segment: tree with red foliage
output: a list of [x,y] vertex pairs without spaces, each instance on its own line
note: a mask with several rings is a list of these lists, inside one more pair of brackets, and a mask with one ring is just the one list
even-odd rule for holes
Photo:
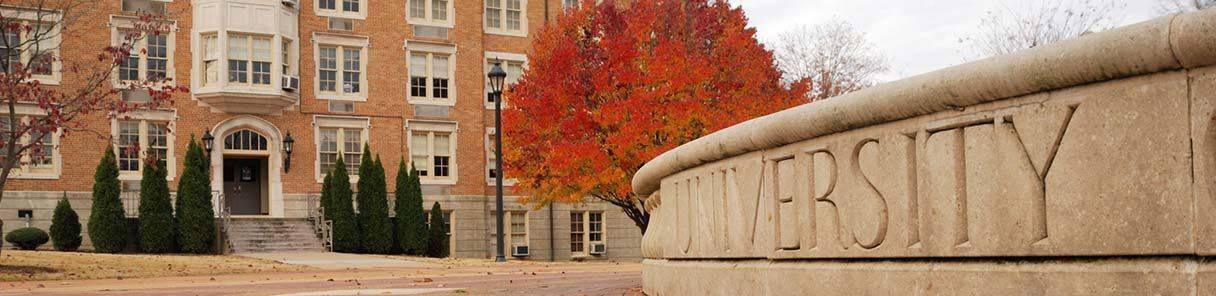
[[581,9],[572,9],[541,30],[533,42],[529,68],[518,83],[504,95],[509,106],[504,112],[504,173],[517,180],[517,190],[529,195],[522,200],[539,205],[555,202],[580,203],[591,197],[620,207],[644,233],[650,216],[643,207],[644,199],[631,191],[630,178],[644,163],[660,153],[720,129],[805,102],[806,82],[783,85],[771,52],[759,44],[742,11],[723,0],[705,1],[656,0],[635,2],[628,7],[584,1]]
[[[120,81],[115,78],[116,69],[130,56],[139,54],[135,45],[145,36],[159,34],[169,29],[171,24],[162,15],[140,14],[134,28],[118,44],[99,48],[96,57],[77,60],[62,59],[59,55],[59,41],[89,32],[72,32],[69,23],[89,16],[108,15],[109,3],[90,0],[11,0],[4,3],[7,14],[0,14],[0,115],[0,200],[4,199],[5,186],[14,169],[39,163],[49,156],[51,137],[64,137],[75,132],[88,132],[101,136],[109,132],[91,129],[85,120],[91,116],[121,116],[135,110],[156,108],[170,102],[170,93],[187,91],[186,86],[177,86],[166,78]],[[148,91],[150,99],[139,103],[126,102],[120,99],[119,92],[124,89],[138,89]],[[44,77],[62,76],[62,85],[43,85]],[[20,114],[18,108],[35,110],[36,115]]]

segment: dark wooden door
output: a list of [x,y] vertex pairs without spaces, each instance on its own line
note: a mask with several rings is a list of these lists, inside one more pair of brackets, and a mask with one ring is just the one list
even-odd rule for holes
[[265,214],[262,209],[261,163],[259,159],[233,158],[226,158],[224,162],[224,180],[225,200],[233,215],[260,215]]

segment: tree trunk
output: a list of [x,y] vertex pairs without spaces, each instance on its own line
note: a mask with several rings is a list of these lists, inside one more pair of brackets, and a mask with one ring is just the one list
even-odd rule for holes
[[646,233],[648,226],[650,215],[642,206],[643,202],[637,199],[635,195],[631,193],[628,197],[623,199],[608,195],[596,194],[592,194],[593,197],[609,203],[620,208],[635,224],[639,229],[643,235]]

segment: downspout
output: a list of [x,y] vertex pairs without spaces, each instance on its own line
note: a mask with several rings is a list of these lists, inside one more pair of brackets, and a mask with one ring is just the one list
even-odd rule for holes
[[548,205],[549,211],[549,234],[550,256],[550,262],[555,262],[556,260],[555,234],[554,227],[554,217],[555,213],[553,208],[553,204],[551,201]]

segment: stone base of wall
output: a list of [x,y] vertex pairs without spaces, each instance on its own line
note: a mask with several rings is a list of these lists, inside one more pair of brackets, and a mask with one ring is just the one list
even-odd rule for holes
[[909,260],[890,261],[874,260],[794,261],[790,262],[761,260],[729,261],[664,260],[644,260],[643,289],[649,295],[800,295],[813,291],[815,295],[1213,295],[1216,291],[1216,264],[1199,257],[1168,257],[1159,258],[1045,259],[1041,260],[997,261],[962,259],[955,261]]

